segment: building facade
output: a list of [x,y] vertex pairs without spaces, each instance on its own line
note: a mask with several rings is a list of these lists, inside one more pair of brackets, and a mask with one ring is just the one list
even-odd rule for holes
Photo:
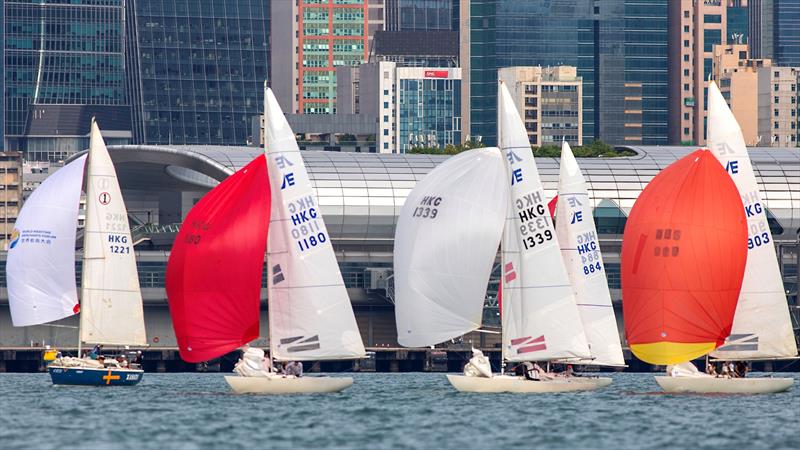
[[367,61],[371,36],[384,26],[383,20],[384,6],[383,0],[300,0],[296,2],[274,0],[271,4],[273,57],[272,58],[271,85],[283,110],[288,113],[319,114],[332,114],[336,112],[336,68],[344,66],[356,66]]
[[758,69],[758,133],[762,139],[760,145],[775,147],[797,147],[798,99],[798,93],[797,86],[800,69],[792,67],[762,67]]
[[465,72],[463,97],[468,108],[463,114],[465,127],[473,137],[479,137],[488,145],[496,143],[497,70],[503,67],[574,65],[583,82],[583,134],[586,139],[601,139],[614,144],[666,144],[668,108],[666,89],[668,80],[667,61],[668,2],[664,0],[616,0],[603,2],[588,0],[519,1],[509,0],[471,0],[460,3],[461,44],[461,62]]
[[713,73],[722,94],[728,103],[741,128],[746,145],[750,146],[765,145],[759,131],[759,81],[760,68],[771,67],[771,59],[749,59],[748,45],[742,44],[735,45],[719,46],[714,47]]
[[134,142],[144,144],[215,144],[246,145],[251,138],[251,117],[263,112],[263,84],[268,78],[269,44],[269,3],[262,0],[228,0],[224,2],[183,0],[168,1],[156,0],[127,0],[127,86],[131,97]]
[[749,0],[749,19],[751,38],[750,42],[751,52],[755,58],[771,58],[776,65],[783,66],[800,66],[800,3],[794,0]]
[[451,30],[452,25],[454,0],[385,0],[385,29],[389,31],[419,31],[442,30]]
[[562,140],[566,140],[570,145],[576,146],[583,145],[582,121],[583,117],[582,104],[582,79],[578,77],[576,68],[571,66],[545,67],[520,67],[500,68],[499,79],[506,83],[527,130],[530,143],[535,146],[550,145],[559,145]]
[[339,70],[342,78],[340,85],[342,91],[338,100],[343,112],[353,113],[357,104],[359,114],[377,118],[376,140],[378,153],[405,153],[415,148],[424,147],[443,148],[448,145],[457,145],[462,141],[461,116],[461,69],[442,67],[427,68],[423,67],[401,67],[392,61],[363,64],[357,68],[344,68]]
[[0,152],[0,249],[6,249],[8,244],[16,238],[14,230],[14,226],[22,203],[22,153],[10,151],[8,152]]
[[[110,0],[99,2],[92,0],[76,0],[68,2],[48,0],[40,2],[4,1],[4,94],[4,118],[6,150],[24,151],[29,158],[58,160],[84,148],[89,141],[83,130],[65,124],[32,130],[34,120],[47,120],[53,124],[60,118],[82,114],[96,117],[100,123],[117,120],[121,116],[129,113],[129,105],[125,90],[124,38],[125,34],[124,0]],[[118,131],[130,133],[130,126],[126,124],[126,128]]]
[[726,44],[747,44],[749,37],[749,23],[748,0],[734,0],[728,2],[727,11],[726,29],[727,33]]

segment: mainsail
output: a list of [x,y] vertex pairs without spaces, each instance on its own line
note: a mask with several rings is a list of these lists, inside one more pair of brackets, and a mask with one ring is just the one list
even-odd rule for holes
[[626,223],[622,246],[621,265],[624,322],[627,339],[632,351],[639,359],[654,364],[675,364],[688,361],[708,353],[721,345],[730,333],[747,257],[746,238],[747,233],[746,220],[736,186],[708,150],[699,150],[682,158],[661,171],[646,187],[636,201]]
[[395,281],[395,313],[397,322],[398,342],[405,347],[430,346],[464,334],[480,327],[487,285],[495,261],[505,219],[507,200],[507,190],[504,183],[497,181],[505,178],[505,169],[501,154],[497,148],[485,148],[467,151],[449,159],[431,171],[414,188],[407,198],[399,216],[395,237],[394,265]]
[[146,345],[146,339],[142,302],[134,251],[129,226],[128,217],[114,167],[98,127],[93,119],[91,127],[90,146],[88,157],[86,215],[82,276],[80,338],[83,342],[117,345]]
[[725,344],[714,352],[711,356],[728,359],[747,359],[793,357],[798,353],[772,235],[769,227],[765,209],[740,127],[715,83],[710,82],[708,92],[708,141],[709,147],[736,184],[746,213],[748,230],[747,243],[748,252],[746,269],[730,337]]
[[625,365],[617,325],[607,281],[605,267],[600,250],[598,235],[594,223],[589,195],[584,178],[568,144],[563,141],[562,146],[560,172],[556,210],[556,234],[561,247],[562,254],[576,299],[579,311],[592,355],[594,359],[585,363],[599,365],[618,366]]
[[79,205],[86,156],[82,156],[49,176],[32,194],[24,204],[16,221],[9,246],[6,266],[9,302],[13,325],[19,327],[35,325],[54,321],[76,314],[79,310],[75,276],[75,244]]
[[352,308],[323,218],[298,146],[293,133],[272,91],[268,88],[265,93],[265,145],[273,202],[268,243],[268,295],[271,357],[282,360],[350,359],[364,357],[365,351]]
[[502,243],[503,311],[502,315],[503,335],[503,354],[505,359],[511,361],[564,359],[577,358],[582,359],[591,357],[575,299],[560,251],[558,242],[524,124],[505,85],[502,81],[499,85],[498,125],[500,146],[506,166],[507,184],[510,188],[509,206]]
[[167,267],[166,285],[172,321],[182,359],[189,362],[200,362],[221,356],[258,338],[262,277],[270,211],[270,192],[265,156],[261,155],[222,182],[204,196],[189,212],[174,242]]

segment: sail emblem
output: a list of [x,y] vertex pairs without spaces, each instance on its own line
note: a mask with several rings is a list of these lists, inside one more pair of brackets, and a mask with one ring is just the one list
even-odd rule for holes
[[[654,248],[654,255],[666,257],[670,256],[674,257],[679,254],[679,248],[676,242],[670,248],[670,243],[664,242],[660,247],[658,243]],[[681,229],[656,229],[656,240],[670,241],[668,240],[679,241],[681,236]]]
[[9,244],[9,249],[13,249],[17,244],[19,241],[20,235],[20,231],[16,228],[14,228],[11,235],[11,240]]
[[111,199],[111,195],[107,192],[103,192],[99,195],[98,199],[101,205],[107,205],[110,203]]
[[277,284],[285,280],[285,278],[282,272],[282,270],[279,264],[275,264],[272,269],[273,277],[272,282],[273,280],[273,284]]
[[511,339],[510,343],[512,348],[516,346],[516,354],[523,354],[546,350],[547,348],[544,335],[540,335],[539,337],[534,338],[531,336]]
[[720,352],[725,351],[758,351],[759,347],[758,343],[759,339],[756,334],[733,334],[729,336],[724,345],[716,350]]
[[505,264],[504,270],[505,282],[509,283],[516,279],[517,275],[516,276],[516,272],[514,269],[513,262],[509,262]]
[[319,335],[315,335],[310,337],[302,336],[298,336],[287,338],[283,338],[279,341],[281,345],[296,344],[285,349],[289,353],[293,353],[320,349]]

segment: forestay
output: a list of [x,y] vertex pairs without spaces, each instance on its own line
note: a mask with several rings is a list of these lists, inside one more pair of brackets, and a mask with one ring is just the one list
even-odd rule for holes
[[81,330],[80,337],[83,342],[117,345],[146,345],[146,339],[142,301],[133,246],[129,226],[128,217],[114,167],[97,124],[92,121],[87,176],[86,217],[82,273],[81,318]]
[[268,246],[268,291],[271,356],[276,359],[291,360],[346,359],[363,357],[365,352],[350,302],[328,234],[301,155],[293,133],[271,90],[267,89],[265,95],[265,143],[272,194],[272,208]]
[[578,307],[593,359],[583,363],[596,365],[619,366],[624,365],[619,333],[607,281],[605,268],[600,249],[598,235],[594,223],[589,195],[584,178],[567,142],[562,142],[560,173],[556,211],[556,234],[561,247],[562,255],[577,302]]
[[24,204],[16,221],[9,245],[6,265],[9,301],[13,325],[18,327],[35,325],[54,321],[76,314],[79,310],[75,276],[75,243],[78,214],[86,156],[82,156],[45,179]]
[[466,151],[445,161],[430,172],[416,185],[407,198],[399,216],[394,243],[395,311],[399,344],[407,347],[430,346],[464,334],[480,327],[488,281],[495,261],[504,223],[507,201],[507,190],[502,182],[506,171],[498,148],[484,148]]
[[503,358],[512,361],[587,358],[591,357],[574,296],[561,254],[554,226],[547,207],[541,182],[523,123],[505,84],[501,82],[499,86],[498,128],[501,148],[506,166],[506,179],[510,190],[510,202],[503,238],[503,318]]
[[708,92],[708,146],[733,179],[741,196],[747,218],[748,234],[747,240],[748,254],[744,278],[731,333],[725,344],[714,352],[711,356],[728,359],[742,359],[780,357],[789,357],[797,355],[797,349],[773,239],[769,227],[765,209],[740,127],[715,83],[710,82]]

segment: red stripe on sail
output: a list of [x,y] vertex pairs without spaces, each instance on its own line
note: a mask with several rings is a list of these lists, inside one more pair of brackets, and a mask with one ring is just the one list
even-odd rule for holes
[[529,353],[543,350],[547,349],[546,344],[538,344],[538,345],[522,347],[517,350],[517,353],[520,354]]
[[260,295],[270,213],[270,189],[265,156],[261,154],[246,166],[224,180],[201,199],[190,211],[182,225],[173,245],[167,268],[166,286],[171,316],[181,356],[186,362],[201,362],[221,356],[259,337]]
[[511,345],[514,346],[519,345],[526,342],[531,339],[531,336],[526,336],[528,337],[516,338],[511,340]]

